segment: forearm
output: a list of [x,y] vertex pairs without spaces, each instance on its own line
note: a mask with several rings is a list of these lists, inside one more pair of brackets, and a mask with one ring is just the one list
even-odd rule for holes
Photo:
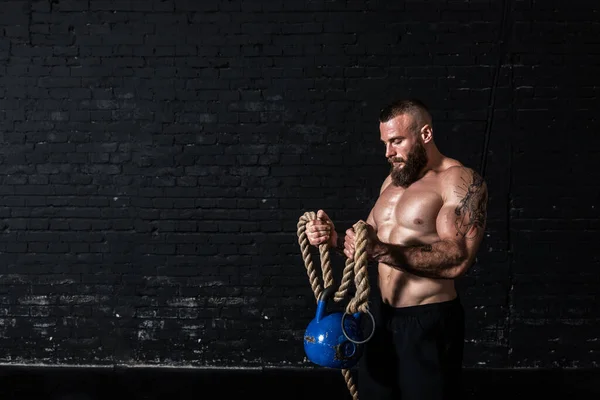
[[332,244],[331,248],[338,254],[342,256],[345,256],[344,251],[344,236],[342,235],[336,234],[338,233],[334,231],[332,238]]
[[459,275],[465,261],[464,253],[456,243],[449,241],[439,241],[432,244],[408,246],[393,245],[384,243],[380,243],[375,246],[373,253],[373,257],[375,261],[389,265],[394,268],[419,276],[437,279],[453,279]]

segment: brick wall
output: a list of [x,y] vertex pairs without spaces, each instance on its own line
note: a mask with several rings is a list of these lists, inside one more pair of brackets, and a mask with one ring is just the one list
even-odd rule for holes
[[[179,1],[78,1],[3,1],[0,22],[0,357],[1,363],[140,364],[220,366],[303,365],[302,334],[314,311],[314,301],[297,243],[296,222],[305,211],[328,210],[341,231],[368,215],[387,170],[377,131],[377,110],[394,97],[420,96],[434,112],[436,140],[443,152],[484,173],[490,189],[489,227],[476,265],[459,284],[468,317],[465,365],[472,367],[596,367],[600,331],[594,294],[600,289],[594,245],[598,234],[598,169],[592,162],[598,151],[585,136],[598,130],[600,42],[597,7],[586,2],[482,1]],[[333,257],[334,265],[340,270],[344,260]]]

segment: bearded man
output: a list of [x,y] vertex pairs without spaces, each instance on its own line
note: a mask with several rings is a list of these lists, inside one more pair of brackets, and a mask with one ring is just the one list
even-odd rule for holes
[[[485,231],[488,195],[486,183],[475,171],[441,153],[434,142],[432,117],[427,107],[419,99],[398,100],[381,110],[379,121],[380,138],[385,147],[385,156],[391,165],[391,171],[382,184],[378,198],[366,221],[368,234],[367,256],[378,268],[378,281],[368,305],[376,320],[374,337],[365,345],[358,372],[359,396],[360,400],[387,399],[418,400],[459,399],[460,395],[464,337],[464,310],[455,287],[455,280],[465,274],[474,262]],[[349,228],[343,236],[337,233],[333,222],[323,210],[318,210],[317,219],[308,223],[306,231],[309,242],[316,247],[327,242],[353,260],[355,232]]]

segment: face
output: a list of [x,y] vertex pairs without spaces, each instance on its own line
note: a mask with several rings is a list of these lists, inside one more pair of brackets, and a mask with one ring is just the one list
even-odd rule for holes
[[425,148],[419,133],[411,130],[412,120],[412,116],[408,115],[401,115],[385,123],[380,124],[381,139],[387,149],[385,155],[391,165],[391,169],[390,173],[394,185],[406,188],[418,179],[423,168],[427,165],[428,159]]

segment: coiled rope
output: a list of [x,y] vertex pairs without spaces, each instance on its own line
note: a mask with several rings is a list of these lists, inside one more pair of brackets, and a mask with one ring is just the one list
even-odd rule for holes
[[[367,269],[368,264],[366,251],[367,237],[366,223],[359,221],[353,225],[356,235],[354,260],[346,258],[341,284],[334,295],[334,302],[340,302],[345,298],[353,276],[356,289],[354,297],[350,299],[346,307],[346,313],[351,314],[358,312],[367,312],[370,289],[369,285]],[[313,263],[310,251],[310,244],[307,238],[306,226],[309,222],[317,219],[316,213],[310,211],[303,214],[299,219],[297,226],[298,241],[311,287],[317,301],[325,288],[333,286],[334,282],[329,254],[329,243],[319,244],[319,250],[322,273],[323,285],[321,285],[316,269]],[[347,387],[353,399],[358,400],[358,393],[349,369],[342,369],[342,373],[346,382]]]

